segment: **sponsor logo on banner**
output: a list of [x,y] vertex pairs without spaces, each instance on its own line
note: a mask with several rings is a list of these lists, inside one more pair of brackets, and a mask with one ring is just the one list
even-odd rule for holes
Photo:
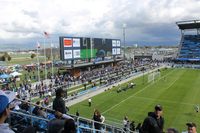
[[116,40],[112,40],[112,46],[115,47],[116,47],[117,43],[116,45]]
[[117,50],[118,49],[114,48],[112,50],[112,55],[116,55],[117,54]]
[[64,43],[64,47],[72,47],[72,38],[64,38],[63,41]]
[[73,47],[80,47],[80,38],[73,38]]
[[73,50],[73,57],[76,58],[80,58],[80,50]]
[[121,45],[119,39],[117,42],[117,47],[120,47]]
[[72,50],[64,50],[64,59],[72,59]]
[[117,48],[117,53],[119,56],[120,52],[120,48]]

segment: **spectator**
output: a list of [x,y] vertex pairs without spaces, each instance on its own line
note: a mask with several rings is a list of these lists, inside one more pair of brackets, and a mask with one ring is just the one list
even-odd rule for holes
[[123,121],[124,131],[127,131],[128,119],[128,118],[129,117],[125,116]]
[[197,133],[196,124],[192,122],[190,122],[188,123],[185,124],[188,126],[188,133]]
[[174,128],[168,128],[167,131],[167,133],[180,133]]
[[[93,120],[97,122],[94,122],[94,126],[96,130],[101,130],[101,124],[99,123],[103,123],[105,121],[105,117],[101,115],[99,111],[96,109],[95,109],[93,117]],[[100,133],[100,131],[96,131],[96,133]]]
[[[27,102],[22,102],[21,106],[20,104],[19,107],[23,110],[28,111],[30,108],[28,103]],[[25,101],[25,99],[21,99],[24,100]],[[29,100],[28,102],[30,102]]]
[[154,112],[150,112],[148,113],[148,117],[146,117],[141,128],[140,132],[143,133],[161,133],[163,132],[164,122],[164,118],[162,117],[162,113],[163,109],[161,105],[157,105],[155,106],[155,110]]
[[136,126],[136,130],[138,133],[141,128],[141,123],[137,123],[139,124]]
[[[50,121],[48,124],[48,133],[60,133],[62,130],[65,124],[65,120],[69,120],[69,119],[73,120],[74,119],[70,116],[65,114],[63,114],[57,111],[55,113],[56,118],[51,120]],[[69,133],[71,133],[70,131]]]
[[80,115],[78,109],[76,112],[76,116],[79,117]]
[[39,107],[40,103],[40,101],[37,101],[36,104],[37,105],[39,106],[35,106],[35,107],[32,112],[34,114],[38,116],[41,116],[45,118],[47,117],[47,114],[43,111],[41,107]]
[[36,104],[37,105],[39,106],[35,106],[35,107],[32,112],[33,114],[38,115],[39,115],[39,109],[40,111],[39,104],[40,106],[40,101],[37,101]]
[[64,93],[63,89],[59,88],[61,89],[57,89],[56,92],[56,97],[53,102],[53,109],[56,111],[58,111],[64,114],[68,113],[67,112],[66,106],[65,105],[65,101],[63,100],[64,94]]
[[4,123],[5,121],[8,117],[10,113],[11,104],[9,103],[13,101],[15,97],[15,93],[13,92],[8,91],[4,92],[0,90],[0,133],[14,133],[14,131],[13,131],[9,128],[9,124],[8,123]]
[[131,131],[135,131],[135,122],[133,121],[131,121],[130,125],[130,129]]
[[64,127],[64,131],[63,129],[62,133],[76,133],[76,127],[75,123],[73,119],[66,119],[65,122]]
[[63,129],[65,121],[66,120],[60,119],[53,119],[49,121],[48,126],[48,133],[58,133],[62,130],[60,129]]

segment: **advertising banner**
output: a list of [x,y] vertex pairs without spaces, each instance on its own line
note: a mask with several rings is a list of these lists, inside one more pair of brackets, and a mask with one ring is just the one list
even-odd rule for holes
[[80,47],[80,38],[73,38],[73,47]]
[[119,47],[121,46],[120,41],[118,39],[117,44],[116,46]]
[[117,45],[117,44],[116,40],[112,40],[112,47],[116,47]]
[[72,59],[72,50],[64,50],[64,59]]
[[64,47],[72,47],[72,38],[64,38],[63,41]]
[[117,48],[117,55],[119,55],[121,51],[120,52],[120,48]]
[[118,49],[114,48],[112,50],[112,55],[116,55],[117,54],[117,50]]
[[80,58],[80,50],[73,50],[73,58]]

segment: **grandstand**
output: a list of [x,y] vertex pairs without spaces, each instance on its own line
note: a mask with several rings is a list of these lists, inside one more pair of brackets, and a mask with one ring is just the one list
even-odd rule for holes
[[180,43],[178,56],[176,60],[179,61],[200,61],[200,20],[193,20],[191,21],[184,21],[178,22],[176,23],[179,28],[181,31],[181,39]]

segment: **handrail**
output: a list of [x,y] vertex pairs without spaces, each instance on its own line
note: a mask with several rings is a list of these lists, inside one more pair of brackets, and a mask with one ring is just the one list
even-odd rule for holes
[[39,107],[50,111],[55,112],[55,110],[48,108],[35,104],[31,102],[28,102],[28,101],[17,98],[14,99],[25,103]]
[[26,114],[24,113],[11,110],[11,114],[16,114],[29,117],[42,120],[49,122],[50,120],[40,117],[29,114]]

